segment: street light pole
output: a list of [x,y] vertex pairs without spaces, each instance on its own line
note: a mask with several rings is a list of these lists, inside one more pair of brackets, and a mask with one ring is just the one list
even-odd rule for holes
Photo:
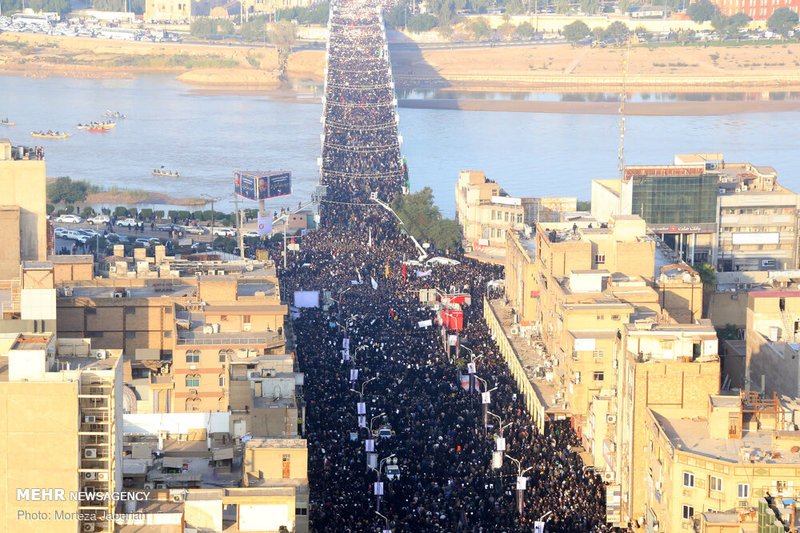
[[[482,416],[485,435],[488,431],[488,406],[490,402],[490,398],[482,396]],[[499,387],[496,386],[491,389],[488,389],[488,385],[487,381],[480,377],[475,374],[475,378],[479,380],[483,384],[484,388],[483,392],[488,395]]]
[[513,461],[517,466],[518,471],[516,488],[517,494],[517,504],[518,514],[522,515],[523,511],[523,493],[525,489],[526,481],[523,475],[534,467],[531,466],[523,470],[520,461],[504,453],[505,457]]
[[[381,477],[382,467],[385,462],[397,456],[394,453],[382,459],[381,459],[378,465],[377,474],[378,474],[376,483],[381,483]],[[376,490],[376,512],[380,512],[380,504],[383,490]]]
[[385,527],[383,531],[383,533],[391,533],[391,531],[389,528],[389,521],[388,517],[384,516],[384,515],[377,511],[375,511],[377,515],[384,519],[385,521]]
[[364,388],[366,384],[377,379],[377,375],[364,381],[361,386],[361,390],[359,391],[351,388],[350,391],[355,392],[360,394],[360,401],[364,402],[363,401],[364,397]]

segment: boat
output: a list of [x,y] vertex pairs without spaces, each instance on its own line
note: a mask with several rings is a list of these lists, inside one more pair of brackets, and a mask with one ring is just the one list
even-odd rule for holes
[[109,128],[101,127],[90,127],[89,129],[88,127],[88,132],[93,133],[107,133],[109,130]]
[[15,124],[14,122],[10,122],[6,119],[7,120],[0,120],[0,125],[5,126],[13,127]]
[[160,169],[152,169],[152,175],[159,177],[165,177],[178,178],[180,174],[176,171],[172,172],[164,169],[162,166]]
[[71,136],[72,134],[60,132],[56,132],[50,131],[44,132],[41,131],[37,132],[31,132],[31,136],[37,138],[60,139],[65,139]]
[[80,123],[75,127],[78,129],[83,130],[87,130],[91,128],[92,126],[92,124],[86,124]]
[[125,119],[127,116],[117,111],[113,112],[110,110],[106,110],[104,117]]

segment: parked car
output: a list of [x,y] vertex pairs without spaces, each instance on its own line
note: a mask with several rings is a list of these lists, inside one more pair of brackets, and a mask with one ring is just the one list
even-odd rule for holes
[[400,470],[398,464],[388,464],[385,469],[386,473],[386,477],[390,480],[400,479]]
[[95,224],[100,225],[106,224],[110,222],[110,219],[108,215],[99,214],[94,216],[87,219],[86,222],[93,225]]
[[65,214],[58,216],[55,220],[56,222],[65,223],[80,223],[84,220],[80,216],[72,214]]
[[55,237],[62,238],[66,238],[66,235],[68,230],[66,228],[62,227],[58,227],[54,228],[54,233]]
[[124,219],[118,220],[116,223],[117,226],[124,227],[134,228],[138,226],[138,221],[132,218],[126,218]]
[[243,237],[254,238],[259,238],[260,236],[258,232],[259,231],[248,231],[243,234]]
[[174,229],[180,228],[179,227],[173,224],[159,224],[161,225],[157,225],[156,229],[159,231],[171,232]]
[[79,233],[83,234],[89,237],[93,237],[98,235],[100,234],[96,231],[91,229],[86,228],[83,228],[75,230]]
[[203,227],[199,226],[186,226],[178,228],[183,230],[185,234],[196,235],[202,235],[206,233]]

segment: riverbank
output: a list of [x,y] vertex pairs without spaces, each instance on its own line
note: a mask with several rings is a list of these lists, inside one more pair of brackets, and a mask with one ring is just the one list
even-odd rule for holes
[[[93,185],[92,190],[88,191],[85,199],[79,203],[89,205],[126,205],[149,204],[166,205],[186,207],[202,207],[208,203],[207,199],[196,197],[178,197],[166,193],[136,189],[122,189],[115,186],[107,189],[102,189]],[[47,177],[46,182],[51,183],[59,179],[54,177]]]
[[[576,47],[565,44],[532,44],[528,46],[425,48],[398,48],[391,51],[394,78],[398,88],[451,87],[467,90],[490,87],[501,90],[536,90],[557,92],[619,90],[624,82],[629,89],[656,91],[688,90],[717,92],[731,90],[763,91],[800,89],[800,43],[753,45],[634,46],[629,49]],[[0,36],[0,74],[19,75],[37,78],[53,76],[77,78],[127,78],[150,74],[168,74],[196,87],[232,90],[273,90],[281,88],[278,52],[272,47],[241,45],[131,42],[72,37],[6,33]],[[324,76],[325,50],[300,50],[291,53],[285,74],[291,79],[321,82]],[[627,53],[627,76],[623,80],[622,65]]]
[[[493,100],[419,99],[400,99],[398,105],[402,108],[444,109],[468,111],[489,111],[543,113],[619,115],[620,103],[611,101],[597,102]],[[628,102],[625,106],[625,113],[629,116],[709,116],[756,112],[769,112],[800,111],[800,100],[782,101],[759,100],[757,101],[692,101],[670,102]]]

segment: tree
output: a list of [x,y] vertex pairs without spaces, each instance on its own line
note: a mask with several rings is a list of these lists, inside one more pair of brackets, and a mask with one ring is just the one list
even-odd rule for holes
[[798,13],[787,7],[780,7],[773,12],[771,16],[767,20],[767,24],[768,28],[786,38],[788,34],[798,23]]
[[507,38],[514,34],[516,29],[513,25],[507,22],[502,23],[496,30],[497,33],[503,37]]
[[605,39],[613,39],[618,42],[623,42],[627,40],[630,34],[630,30],[628,28],[623,22],[619,21],[615,21],[608,26],[605,31]]
[[417,33],[426,32],[432,30],[437,24],[437,19],[433,15],[427,14],[417,14],[408,18],[407,26],[408,30]]
[[439,26],[451,25],[458,11],[464,9],[466,5],[466,0],[426,0],[427,12],[434,14],[437,18]]
[[601,41],[605,41],[605,34],[606,36],[605,30],[601,27],[596,27],[591,30],[591,38],[593,42]]
[[634,4],[634,0],[619,0],[618,5],[620,14],[626,14],[630,11]]
[[190,29],[190,34],[197,37],[207,39],[216,35],[216,24],[213,19],[206,17],[197,17],[191,22]]
[[422,191],[409,195],[398,196],[393,202],[392,207],[394,211],[402,221],[406,231],[419,240],[430,241],[437,250],[455,250],[460,248],[461,238],[460,226],[456,220],[442,218],[440,211],[434,204],[432,188],[426,187]]
[[251,41],[258,40],[265,40],[267,35],[266,26],[267,20],[265,16],[260,16],[243,23],[240,28],[239,33],[242,39]]
[[479,40],[487,38],[491,33],[491,29],[487,21],[484,17],[480,17],[471,23],[470,29],[473,34],[474,40]]
[[557,0],[555,10],[557,14],[565,15],[570,13],[570,5],[568,0]]
[[92,188],[88,182],[84,181],[73,181],[68,177],[59,177],[54,181],[47,184],[47,197],[48,201],[54,204],[62,203],[71,204],[78,202],[82,202],[86,200],[88,192]]
[[568,42],[572,43],[574,45],[589,35],[590,31],[589,27],[581,20],[574,21],[563,28],[563,33]]
[[697,1],[689,5],[687,9],[687,14],[693,22],[700,23],[706,21],[711,20],[717,11],[717,10],[713,3],[709,0],[697,0]]
[[55,12],[62,14],[69,12],[71,8],[69,0],[31,0],[28,2],[24,2],[25,6],[35,10],[33,11]]
[[408,14],[407,12],[408,8],[408,3],[404,0],[394,4],[392,8],[384,13],[384,23],[388,26],[396,29],[405,27]]
[[600,0],[580,0],[579,4],[582,12],[589,15],[597,13],[599,9],[600,5]]
[[683,45],[694,38],[696,34],[695,30],[681,30],[676,33],[676,41]]
[[535,33],[534,27],[528,22],[523,22],[518,25],[516,29],[516,33],[520,39],[529,39],[533,37]]

